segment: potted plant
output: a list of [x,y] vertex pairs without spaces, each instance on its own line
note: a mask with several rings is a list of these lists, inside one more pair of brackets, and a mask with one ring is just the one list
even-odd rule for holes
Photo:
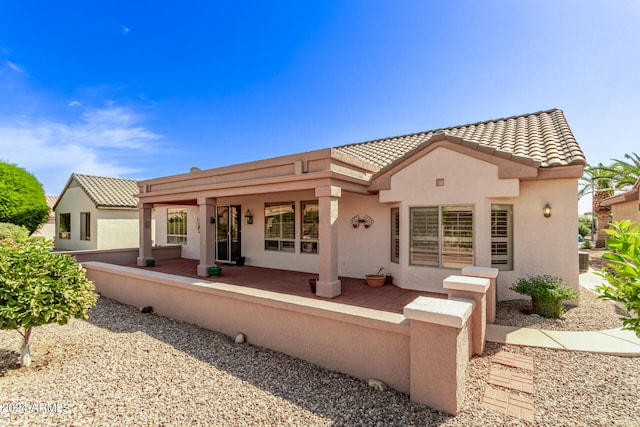
[[145,262],[147,267],[154,267],[155,265],[155,259],[151,258],[148,259],[147,258]]
[[553,277],[549,275],[541,275],[537,276],[528,276],[517,280],[509,289],[521,294],[530,296],[532,301],[532,308],[534,313],[545,317],[558,318],[564,313],[563,300],[574,300],[578,298],[579,294],[575,291],[567,286],[565,282],[559,277]]
[[222,267],[218,266],[212,266],[208,268],[208,272],[209,276],[220,276],[221,274]]
[[368,286],[377,287],[382,286],[384,285],[386,280],[386,276],[382,274],[383,267],[381,267],[376,274],[366,275],[365,276],[366,281]]

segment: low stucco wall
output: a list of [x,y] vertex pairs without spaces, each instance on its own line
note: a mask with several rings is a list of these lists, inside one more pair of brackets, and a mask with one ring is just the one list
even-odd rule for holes
[[[94,250],[68,251],[56,251],[56,253],[64,254],[68,254],[72,256],[80,263],[84,263],[92,261],[101,262],[118,265],[135,265],[139,254],[139,248],[128,248],[124,249]],[[182,247],[179,245],[155,247],[152,250],[154,259],[159,260],[164,260],[181,258],[181,251]]]
[[279,351],[308,361],[322,367],[365,379],[375,378],[404,393],[410,393],[410,322],[402,315],[318,300],[225,284],[202,281],[150,271],[95,262],[84,262],[88,278],[93,281],[98,292],[105,296],[124,303],[140,307],[151,305],[157,314],[188,322],[232,336],[243,332],[249,343]]

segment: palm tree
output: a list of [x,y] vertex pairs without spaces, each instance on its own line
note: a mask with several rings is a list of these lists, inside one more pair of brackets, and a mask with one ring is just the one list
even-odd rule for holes
[[640,175],[640,156],[635,153],[630,154],[625,154],[624,157],[627,161],[613,159],[615,163],[610,167],[615,170],[614,185],[615,190],[625,190],[634,185]]
[[607,236],[604,230],[609,222],[611,206],[602,206],[602,201],[614,195],[616,191],[625,191],[634,185],[640,175],[640,156],[635,153],[623,155],[625,160],[611,159],[615,162],[608,167],[600,163],[596,167],[588,165],[585,167],[584,174],[580,180],[581,186],[579,192],[579,198],[592,193],[592,210],[597,222],[597,235],[594,240],[593,225],[592,228],[592,241],[594,241],[596,247],[604,247]]
[[596,219],[597,229],[597,236],[594,236],[594,225],[592,220],[592,232],[591,241],[598,247],[604,247],[607,235],[604,231],[609,222],[611,207],[607,206],[602,206],[602,201],[614,194],[614,179],[617,173],[612,167],[608,167],[599,162],[598,166],[587,165],[584,170],[584,174],[580,181],[581,186],[579,190],[578,197],[580,198],[588,194],[592,194],[592,212]]

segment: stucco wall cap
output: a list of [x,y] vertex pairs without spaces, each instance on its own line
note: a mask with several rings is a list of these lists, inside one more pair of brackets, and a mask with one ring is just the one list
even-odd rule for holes
[[468,302],[428,297],[418,297],[404,308],[404,314],[408,319],[429,323],[461,329],[464,326],[472,312],[473,304]]
[[443,280],[443,286],[445,289],[469,291],[472,292],[486,293],[486,292],[490,285],[490,280],[486,278],[475,277],[469,276],[462,276],[452,275]]

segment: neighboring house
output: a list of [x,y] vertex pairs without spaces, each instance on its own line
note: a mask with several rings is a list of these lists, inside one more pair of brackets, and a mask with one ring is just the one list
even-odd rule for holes
[[71,176],[54,207],[56,221],[55,226],[56,233],[55,250],[85,250],[125,248],[136,248],[139,244],[139,232],[137,200],[134,196],[138,191],[137,183],[133,180],[75,174]]
[[620,221],[626,219],[634,222],[640,224],[640,177],[635,183],[631,190],[608,198],[600,202],[604,206],[610,206],[612,209],[611,217],[613,221]]
[[340,276],[359,277],[379,271],[392,274],[394,283],[401,288],[443,292],[442,280],[467,265],[499,268],[498,299],[518,297],[507,289],[517,278],[530,274],[561,275],[574,289],[578,287],[578,251],[576,243],[578,179],[582,176],[585,158],[560,109],[318,150],[230,166],[143,181],[139,183],[141,243],[138,265],[151,258],[152,238],[151,220],[153,211],[157,222],[157,241],[184,244],[183,256],[199,260],[197,274],[207,276],[207,268],[217,262],[232,262],[241,254],[248,265],[308,272],[318,277],[317,294],[329,298],[341,293]]
[[49,214],[48,221],[36,230],[32,235],[35,236],[39,236],[43,237],[47,240],[55,240],[56,233],[55,220],[55,214],[54,207],[58,200],[58,196],[45,196],[47,205],[49,209]]

